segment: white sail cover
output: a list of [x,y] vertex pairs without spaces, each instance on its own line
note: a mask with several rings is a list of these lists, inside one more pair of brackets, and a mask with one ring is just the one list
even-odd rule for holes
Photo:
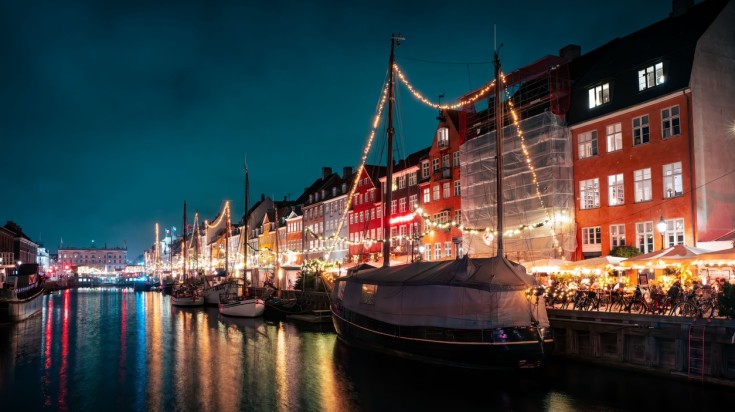
[[528,290],[538,286],[536,280],[528,274],[523,266],[509,261],[502,257],[484,258],[465,258],[456,260],[433,262],[419,262],[406,265],[381,268],[359,272],[340,282],[334,292],[345,308],[380,321],[403,326],[421,326],[466,329],[479,329],[529,326],[535,321],[542,327],[549,327],[543,296],[535,297],[529,301]]

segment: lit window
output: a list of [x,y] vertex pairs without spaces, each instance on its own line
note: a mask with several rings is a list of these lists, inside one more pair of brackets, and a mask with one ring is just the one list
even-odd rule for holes
[[460,180],[456,180],[453,182],[454,190],[454,196],[456,197],[460,197],[461,195],[461,187]]
[[608,195],[609,199],[609,205],[612,206],[624,205],[624,185],[623,174],[616,174],[608,176],[608,187],[609,191]]
[[625,224],[619,224],[615,225],[610,225],[610,239],[611,249],[613,249],[621,246],[625,246]]
[[607,151],[612,152],[622,150],[622,123],[617,123],[615,124],[609,125],[606,127],[607,137]]
[[681,162],[676,162],[674,163],[663,165],[664,198],[670,198],[684,195],[683,194],[683,190],[682,167]]
[[664,247],[671,247],[675,245],[683,245],[685,241],[684,228],[684,218],[675,219],[665,220],[667,227],[664,233],[665,244]]
[[654,243],[653,238],[653,222],[640,222],[636,224],[636,246],[640,251],[641,253],[645,253],[652,252]]
[[446,127],[442,127],[437,130],[437,146],[440,148],[448,147],[449,143],[449,139],[448,128]]
[[583,245],[597,245],[601,244],[601,231],[600,227],[586,227],[582,229],[582,239]]
[[580,209],[586,209],[599,208],[600,204],[599,185],[599,180],[596,178],[592,179],[580,181]]
[[635,203],[652,200],[651,177],[651,169],[647,168],[634,171],[634,183]]
[[598,155],[597,138],[597,131],[590,131],[588,132],[578,134],[578,158],[582,159]]
[[642,91],[664,83],[663,63],[660,62],[654,65],[638,71],[639,83],[639,91]]
[[601,105],[610,101],[609,82],[589,89],[589,108],[593,108]]

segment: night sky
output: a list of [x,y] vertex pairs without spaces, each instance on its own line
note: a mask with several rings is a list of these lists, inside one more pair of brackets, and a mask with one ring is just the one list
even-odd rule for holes
[[[583,53],[669,16],[671,0],[621,0],[605,3],[586,1],[340,1],[254,1],[115,0],[0,0],[0,225],[11,219],[32,239],[55,253],[62,239],[64,247],[126,247],[132,260],[155,242],[154,227],[182,226],[184,200],[190,224],[197,209],[201,220],[214,219],[228,199],[236,222],[244,208],[244,162],[248,162],[252,204],[262,194],[278,199],[298,197],[320,174],[325,165],[340,173],[344,166],[358,166],[388,69],[391,33],[401,33],[406,39],[396,53],[397,61],[412,84],[429,99],[449,104],[493,78],[492,58],[495,30],[503,69],[508,73],[572,43],[581,45]],[[419,103],[404,87],[397,83],[396,154],[399,158],[432,144],[438,110]],[[381,162],[376,154],[368,162]]]

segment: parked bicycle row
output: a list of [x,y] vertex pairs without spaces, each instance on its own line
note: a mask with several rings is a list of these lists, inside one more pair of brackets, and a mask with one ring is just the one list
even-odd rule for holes
[[547,308],[574,310],[636,313],[675,316],[708,318],[717,316],[717,299],[722,289],[721,284],[703,286],[695,282],[691,287],[683,288],[679,281],[675,281],[665,292],[659,288],[638,285],[634,288],[619,287],[620,285],[610,286],[602,288],[579,288],[559,283],[545,290],[545,299]]

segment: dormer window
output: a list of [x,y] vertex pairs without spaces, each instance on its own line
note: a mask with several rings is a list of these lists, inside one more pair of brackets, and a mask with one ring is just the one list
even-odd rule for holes
[[437,146],[440,148],[444,148],[449,146],[449,137],[448,128],[446,127],[442,127],[438,129],[437,130]]
[[599,85],[589,89],[589,108],[591,109],[602,105],[610,101],[610,92],[609,83],[604,83],[606,84]]
[[638,71],[639,85],[639,92],[664,83],[663,63],[659,62],[654,65]]
[[335,187],[333,187],[332,190],[332,195],[333,197],[336,196],[337,192],[337,188]]

